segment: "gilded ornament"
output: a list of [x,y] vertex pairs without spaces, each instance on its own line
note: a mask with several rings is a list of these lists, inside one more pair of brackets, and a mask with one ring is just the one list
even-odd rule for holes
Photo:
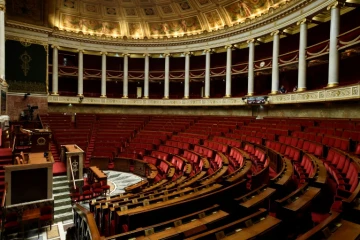
[[22,62],[21,68],[22,68],[24,75],[25,76],[27,76],[30,69],[30,65],[29,64],[32,59],[30,55],[29,55],[26,50],[20,57],[20,59]]

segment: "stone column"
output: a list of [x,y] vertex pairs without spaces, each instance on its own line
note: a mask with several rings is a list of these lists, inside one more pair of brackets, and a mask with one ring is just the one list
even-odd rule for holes
[[52,94],[50,95],[58,95],[58,46],[54,45],[52,45],[53,51],[52,72]]
[[249,51],[248,68],[248,91],[247,95],[250,96],[254,95],[254,57],[255,51],[254,53],[255,43],[255,39],[252,39],[247,41],[249,47]]
[[226,89],[225,96],[226,98],[231,97],[231,80],[232,72],[231,74],[232,60],[232,45],[228,45],[224,47],[227,49],[226,72]]
[[331,10],[331,21],[330,32],[329,53],[329,64],[328,79],[328,83],[327,87],[333,87],[338,86],[339,82],[339,55],[337,43],[338,43],[338,37],[340,29],[340,9],[338,5],[338,1],[331,5],[326,9]]
[[101,95],[100,97],[106,98],[106,68],[107,70],[106,65],[106,57],[107,53],[105,52],[101,52],[102,58],[102,67],[101,84]]
[[189,94],[190,74],[190,52],[185,52],[185,71],[184,88],[184,99],[188,99],[189,98]]
[[306,85],[307,65],[306,55],[307,41],[307,20],[305,19],[300,21],[296,24],[300,25],[300,36],[298,64],[298,86],[297,91],[305,91],[306,89]]
[[79,57],[78,74],[78,96],[83,96],[84,94],[84,50],[79,50]]
[[271,94],[275,94],[278,93],[279,85],[279,60],[278,62],[279,56],[279,43],[280,37],[279,33],[281,33],[277,30],[273,32],[272,31],[271,36],[273,36],[273,46],[272,65],[272,81]]
[[204,98],[210,98],[210,55],[211,49],[206,49],[205,51],[206,57],[205,74],[205,94]]
[[121,98],[128,98],[128,58],[129,54],[123,54],[124,63],[123,68],[123,97]]
[[5,81],[5,9],[6,11],[5,5],[5,1],[3,4],[0,0],[0,79],[1,79]]
[[166,99],[169,99],[169,72],[170,68],[169,70],[170,64],[170,54],[168,53],[166,53],[164,54],[165,58],[165,72],[164,89],[164,97],[162,98]]
[[144,53],[145,58],[145,62],[144,77],[144,97],[142,98],[148,99],[149,97],[149,60],[150,54],[146,53],[145,55]]

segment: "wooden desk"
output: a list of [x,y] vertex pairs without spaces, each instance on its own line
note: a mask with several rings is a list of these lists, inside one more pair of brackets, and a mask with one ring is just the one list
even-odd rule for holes
[[198,173],[191,178],[186,181],[179,186],[182,187],[186,187],[191,185],[198,181],[200,179],[204,177],[207,173],[206,171],[202,171]]
[[142,187],[147,185],[148,183],[148,181],[146,180],[141,180],[140,182],[133,184],[125,188],[126,193],[127,192],[131,192],[140,191]]
[[[259,194],[255,193],[257,192],[252,193],[256,195],[248,196],[249,197],[250,197],[249,199],[242,203],[240,203],[241,206],[246,208],[250,208],[255,206],[271,196],[272,195],[273,195],[276,190],[277,189],[275,189],[268,187],[264,189],[261,189]],[[244,197],[247,197],[246,194]],[[236,200],[238,200],[237,198]]]
[[191,231],[192,234],[196,234],[198,232],[203,231],[207,229],[206,224],[219,220],[229,215],[229,214],[223,211],[220,210],[215,213],[204,217],[204,218],[197,219],[194,221],[189,222],[185,224],[179,225],[180,226],[170,228],[163,231],[152,234],[148,236],[144,236],[136,238],[136,240],[152,240],[165,239],[170,237],[173,236],[184,233],[188,231]]
[[293,174],[293,167],[290,160],[286,158],[287,159],[283,159],[283,165],[284,167],[280,173],[271,180],[273,180],[275,184],[280,185],[285,185],[291,178]]
[[95,177],[99,182],[103,182],[107,183],[107,175],[101,170],[97,167],[96,166],[92,166],[88,169],[90,169],[89,176],[90,174],[89,178],[90,182],[94,182],[93,181]]
[[295,212],[297,211],[306,205],[311,202],[311,200],[317,196],[320,192],[321,189],[319,188],[312,187],[308,187],[306,191],[303,195],[301,195],[294,201],[289,204],[285,205],[284,208]]
[[149,168],[149,172],[150,171],[148,176],[146,177],[149,179],[154,179],[158,173],[158,171],[156,167],[157,166],[155,166],[152,164],[148,163],[147,166]]
[[345,220],[341,220],[341,226],[339,226],[337,230],[333,233],[331,235],[329,238],[326,239],[330,240],[334,240],[345,239],[343,240],[357,239],[360,235],[360,225]]
[[44,152],[39,152],[41,153],[29,153],[24,155],[28,155],[28,164],[41,164],[51,162],[53,162],[51,153],[49,151],[48,153],[48,157],[49,161],[46,160],[48,159],[44,157]]
[[202,185],[207,185],[212,183],[216,181],[220,178],[227,172],[228,168],[229,167],[224,165],[214,173],[212,175],[208,176],[204,179],[200,179],[201,182],[199,183]]
[[78,147],[76,146],[78,145],[62,145],[66,148],[67,152],[77,153],[81,153],[84,152],[83,150]]
[[250,160],[246,160],[245,159],[244,164],[241,168],[237,169],[235,172],[223,177],[227,180],[226,181],[231,183],[240,179],[246,176],[246,175],[249,171],[251,169],[252,163]]
[[281,220],[268,215],[262,220],[249,227],[245,228],[238,232],[222,239],[223,240],[230,240],[249,239],[255,237],[269,230],[270,230],[280,224]]
[[210,187],[204,188],[198,191],[191,194],[184,195],[184,196],[172,199],[167,201],[161,202],[159,202],[145,206],[134,208],[123,211],[117,211],[117,214],[119,217],[122,216],[138,212],[143,212],[141,211],[153,209],[178,202],[188,199],[197,197],[203,194],[209,193],[213,191],[222,187],[223,186],[219,184],[215,184]]

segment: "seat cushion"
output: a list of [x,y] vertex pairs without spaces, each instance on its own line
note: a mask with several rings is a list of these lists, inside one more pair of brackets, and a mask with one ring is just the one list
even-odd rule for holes
[[5,229],[7,228],[11,228],[16,227],[20,224],[16,221],[11,221],[13,222],[9,222],[4,225]]
[[52,214],[46,214],[48,215],[44,215],[40,216],[39,220],[41,221],[45,221],[52,220]]

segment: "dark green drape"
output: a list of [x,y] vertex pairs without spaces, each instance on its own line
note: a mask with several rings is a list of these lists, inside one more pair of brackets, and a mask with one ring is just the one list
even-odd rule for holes
[[18,41],[12,40],[7,40],[5,48],[5,78],[9,85],[9,91],[14,92],[31,92],[46,93],[46,76],[47,58],[46,60],[47,52],[43,45],[33,44],[25,44]]

